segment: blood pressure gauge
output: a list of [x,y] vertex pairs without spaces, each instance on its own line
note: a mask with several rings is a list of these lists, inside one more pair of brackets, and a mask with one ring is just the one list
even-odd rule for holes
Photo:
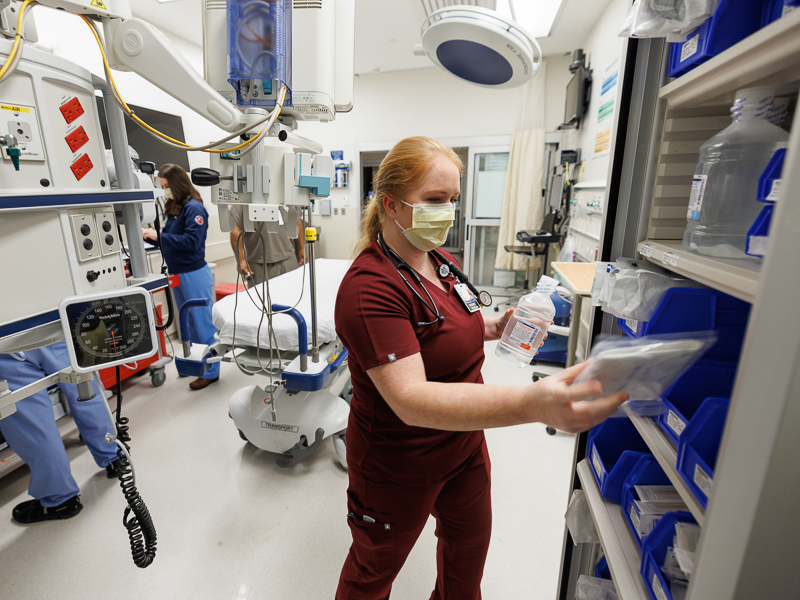
[[142,288],[135,287],[127,289],[66,298],[58,307],[72,367],[76,372],[89,372],[104,368],[132,362],[150,357],[157,352],[157,339],[150,293]]

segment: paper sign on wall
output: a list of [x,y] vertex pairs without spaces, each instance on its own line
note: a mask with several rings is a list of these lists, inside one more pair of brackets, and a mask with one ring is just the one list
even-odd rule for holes
[[606,155],[610,153],[612,133],[619,75],[619,59],[617,58],[604,69],[603,73],[595,133],[594,158]]

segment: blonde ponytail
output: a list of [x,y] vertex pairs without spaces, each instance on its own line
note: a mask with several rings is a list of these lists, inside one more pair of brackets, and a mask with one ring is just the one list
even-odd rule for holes
[[392,148],[382,162],[373,180],[374,193],[363,214],[361,236],[356,245],[355,254],[359,254],[375,240],[382,229],[386,210],[383,205],[383,198],[388,195],[398,198],[405,198],[409,191],[420,186],[437,156],[443,156],[453,162],[458,168],[459,174],[463,174],[463,163],[460,157],[449,147],[433,139],[421,136],[402,139]]

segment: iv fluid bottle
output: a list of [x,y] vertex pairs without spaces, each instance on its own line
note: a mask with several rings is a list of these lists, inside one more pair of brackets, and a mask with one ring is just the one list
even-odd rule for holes
[[739,90],[731,110],[734,122],[701,146],[699,162],[695,170],[683,244],[687,250],[710,256],[726,258],[745,258],[747,233],[763,206],[757,201],[758,182],[778,143],[788,142],[789,134],[767,120],[774,100],[774,89],[761,87]]
[[547,276],[542,276],[535,291],[521,298],[505,329],[496,349],[496,355],[520,367],[529,365],[539,348],[555,315],[555,307],[550,297],[559,283],[554,279]]

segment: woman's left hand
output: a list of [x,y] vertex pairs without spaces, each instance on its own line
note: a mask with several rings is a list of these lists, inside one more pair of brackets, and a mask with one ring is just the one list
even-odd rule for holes
[[149,239],[155,241],[157,241],[157,234],[155,230],[151,228],[142,228],[142,237],[145,239]]
[[498,340],[501,338],[507,324],[514,311],[514,308],[509,308],[501,317],[485,319],[485,340],[488,341]]

